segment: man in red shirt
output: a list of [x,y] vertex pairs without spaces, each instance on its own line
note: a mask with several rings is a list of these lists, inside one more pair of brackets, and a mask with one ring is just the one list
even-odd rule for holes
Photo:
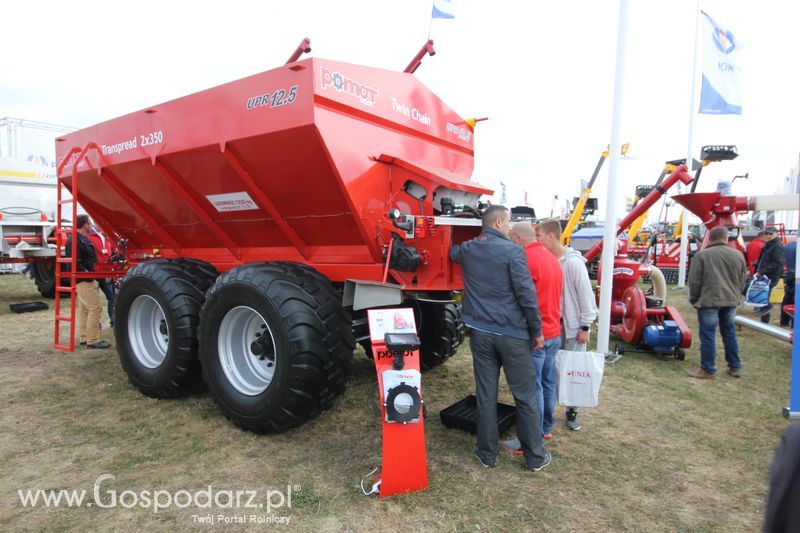
[[[91,242],[95,250],[98,263],[107,263],[111,254],[110,248],[111,244],[106,238],[94,225],[90,220],[87,236]],[[104,294],[107,300],[107,310],[112,328],[114,323],[113,313],[115,293],[113,282],[107,278],[98,279],[98,285],[100,289]]]
[[758,233],[757,237],[750,242],[746,248],[746,260],[749,274],[752,278],[755,272],[755,265],[758,261],[765,242],[764,239],[766,232],[762,231]]
[[556,399],[555,357],[561,346],[560,304],[563,281],[562,270],[558,260],[542,243],[537,241],[534,227],[528,222],[519,222],[511,230],[509,236],[511,240],[524,247],[530,273],[537,291],[538,300],[542,323],[542,334],[544,338],[544,346],[541,350],[533,351],[534,362],[537,372],[537,392],[541,413],[543,438],[552,438],[553,417]]

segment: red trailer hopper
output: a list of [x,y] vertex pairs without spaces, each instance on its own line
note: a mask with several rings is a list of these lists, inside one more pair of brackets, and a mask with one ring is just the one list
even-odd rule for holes
[[[318,59],[308,59],[159,105],[63,136],[57,144],[59,160],[92,142],[98,145],[79,165],[81,204],[113,233],[128,240],[131,259],[158,249],[162,257],[192,257],[207,261],[223,271],[240,264],[267,259],[311,263],[334,282],[349,278],[382,279],[382,253],[391,225],[386,213],[394,207],[408,214],[432,216],[440,207],[440,197],[454,195],[468,203],[489,191],[469,181],[473,168],[473,133],[469,125],[412,75]],[[460,282],[451,276],[442,277],[438,251],[427,250],[437,255],[435,264],[422,265],[415,277],[429,281],[424,288],[447,289],[460,288]],[[67,187],[72,188],[71,167],[68,161],[61,174]],[[424,273],[431,269],[438,272],[434,277]]]
[[312,58],[167,102],[71,133],[58,139],[59,179],[107,234],[125,245],[129,269],[121,284],[115,314],[115,337],[123,365],[134,386],[149,396],[170,397],[193,391],[203,375],[215,399],[233,422],[255,431],[278,431],[301,423],[329,405],[344,389],[344,376],[355,342],[368,342],[362,308],[411,302],[421,316],[422,366],[431,367],[449,357],[463,336],[453,291],[463,288],[460,270],[448,260],[449,246],[478,234],[480,223],[475,209],[480,195],[492,192],[472,182],[474,137],[472,127],[411,74]]

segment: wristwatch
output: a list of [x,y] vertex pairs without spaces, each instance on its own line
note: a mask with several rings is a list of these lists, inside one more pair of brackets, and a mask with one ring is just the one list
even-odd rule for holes
[[588,332],[590,329],[590,327],[585,325],[583,326],[581,326],[580,329],[581,331]]

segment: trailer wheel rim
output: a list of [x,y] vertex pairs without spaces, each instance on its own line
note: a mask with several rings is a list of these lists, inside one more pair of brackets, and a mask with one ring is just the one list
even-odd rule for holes
[[218,340],[218,353],[223,372],[229,383],[239,392],[248,396],[255,396],[262,393],[270,386],[276,369],[275,340],[268,324],[258,312],[248,306],[237,306],[228,311],[220,324]]
[[128,317],[128,336],[131,348],[138,362],[149,369],[154,369],[161,365],[166,358],[169,342],[169,329],[164,312],[159,303],[149,295],[140,295],[132,303]]

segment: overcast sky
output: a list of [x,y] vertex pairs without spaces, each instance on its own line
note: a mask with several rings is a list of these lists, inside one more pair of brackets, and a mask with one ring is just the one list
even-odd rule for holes
[[[83,127],[174,98],[279,66],[304,36],[312,38],[313,56],[401,71],[429,36],[431,0],[312,1],[296,2],[113,1],[57,2],[29,0],[5,3],[3,10],[4,53],[0,57],[0,115]],[[520,203],[525,189],[540,216],[549,214],[554,194],[564,198],[578,195],[581,179],[588,179],[610,135],[618,12],[617,0],[578,0],[567,2],[456,0],[456,19],[432,21],[437,56],[426,58],[416,75],[463,117],[490,117],[476,127],[475,180],[494,187],[502,179],[509,187],[509,203]],[[736,144],[741,155],[736,161],[719,163],[705,168],[699,190],[714,190],[717,181],[749,172],[750,182],[736,181],[734,193],[774,193],[798,163],[800,110],[800,38],[797,34],[800,1],[705,0],[701,7],[735,35],[743,47],[744,94],[742,116],[696,115],[695,157],[703,144]],[[620,206],[638,184],[654,183],[666,160],[686,157],[695,0],[635,1],[631,2],[622,141],[630,143],[629,160],[621,162]],[[594,191],[603,203],[608,167],[607,163]]]

